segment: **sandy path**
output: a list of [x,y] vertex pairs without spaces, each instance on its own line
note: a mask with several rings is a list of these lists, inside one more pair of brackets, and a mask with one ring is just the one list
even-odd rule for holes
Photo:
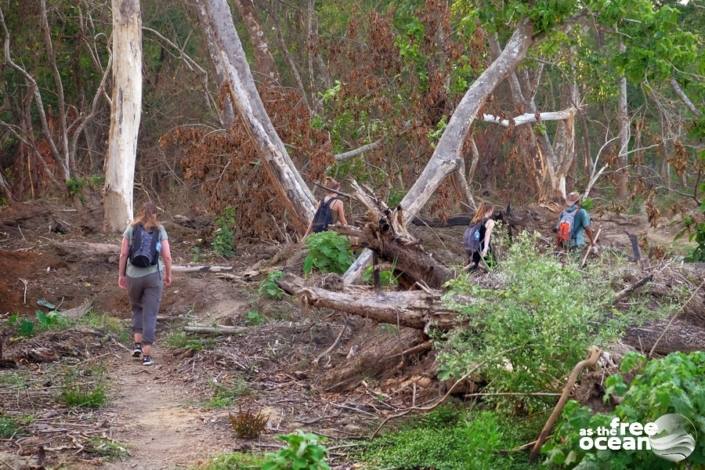
[[[145,367],[138,361],[127,358],[123,361],[114,363],[110,370],[113,392],[112,409],[118,416],[112,426],[120,431],[113,437],[129,447],[130,457],[124,461],[118,461],[107,464],[104,468],[115,469],[173,469],[190,468],[216,454],[227,451],[232,445],[232,440],[214,425],[215,413],[204,411],[193,405],[194,399],[182,384],[171,382],[167,373],[168,365],[158,363],[151,367]],[[158,351],[154,360],[159,361],[161,355]]]

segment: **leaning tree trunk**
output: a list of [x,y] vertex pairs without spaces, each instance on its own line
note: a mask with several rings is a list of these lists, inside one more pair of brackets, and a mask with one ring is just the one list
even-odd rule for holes
[[122,230],[133,219],[133,191],[134,175],[141,111],[142,89],[142,26],[139,0],[112,0],[113,28],[113,85],[108,153],[105,166],[104,209],[104,220],[107,229],[111,231]]
[[254,47],[255,65],[256,72],[263,75],[267,81],[274,82],[279,82],[279,76],[274,59],[267,42],[265,35],[258,18],[256,8],[252,0],[235,0],[234,3],[248,31],[252,43]]
[[304,232],[315,211],[315,200],[313,195],[291,160],[266,111],[257,90],[241,43],[234,26],[229,6],[226,0],[196,0],[199,18],[210,35],[207,37],[209,53],[216,69],[222,72],[222,86],[232,98],[231,104],[236,107],[243,121],[253,137],[274,185],[282,197],[282,201],[290,207],[295,215],[295,222],[300,232]]
[[[428,163],[419,177],[401,201],[400,206],[403,210],[404,223],[412,220],[429,200],[444,179],[459,167],[459,161],[462,157],[461,149],[470,128],[482,106],[498,85],[524,58],[532,42],[532,25],[527,19],[517,27],[503,51],[470,87],[456,108]],[[345,284],[349,284],[357,280],[366,266],[372,260],[372,252],[366,249],[344,275]]]

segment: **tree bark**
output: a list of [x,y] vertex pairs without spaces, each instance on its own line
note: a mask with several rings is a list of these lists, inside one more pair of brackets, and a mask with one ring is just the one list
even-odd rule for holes
[[105,165],[104,210],[104,220],[106,229],[113,232],[122,230],[133,218],[133,190],[134,176],[142,102],[142,20],[139,0],[112,0],[113,26],[113,83],[108,152]]
[[[462,158],[461,149],[470,128],[483,104],[501,81],[523,60],[532,42],[532,24],[526,19],[516,29],[502,52],[470,87],[456,108],[428,163],[417,180],[399,204],[403,208],[405,221],[412,220],[429,200],[442,181],[459,167],[458,159]],[[371,253],[367,249],[344,275],[345,284],[349,284],[358,279],[364,268],[371,259]]]
[[[630,135],[630,124],[628,112],[627,87],[627,81],[625,76],[621,76],[619,83],[619,92],[618,111],[617,116],[620,128],[619,136],[620,138],[620,145],[618,158],[620,167],[617,173],[617,196],[621,199],[627,198],[628,192],[628,182],[629,178],[628,165],[628,154]],[[626,49],[623,43],[620,46],[620,52],[624,52]]]
[[209,54],[217,69],[222,71],[223,85],[227,87],[232,104],[237,110],[255,141],[273,183],[282,197],[283,202],[292,208],[298,230],[303,233],[315,212],[316,202],[310,190],[294,165],[265,110],[255,84],[243,49],[232,20],[232,16],[226,0],[196,0],[199,17],[203,25],[211,34],[208,38]]
[[328,308],[372,319],[378,322],[403,326],[423,330],[430,325],[442,329],[448,329],[458,324],[455,312],[446,307],[441,297],[442,292],[437,290],[389,291],[376,292],[366,287],[349,287],[342,291],[331,291],[316,287],[306,286],[304,280],[288,273],[278,281],[279,287],[289,294],[298,296],[302,303],[319,308]]
[[235,5],[248,31],[255,53],[255,67],[256,71],[263,75],[271,82],[279,82],[280,78],[275,63],[258,18],[255,6],[252,0],[234,0]]

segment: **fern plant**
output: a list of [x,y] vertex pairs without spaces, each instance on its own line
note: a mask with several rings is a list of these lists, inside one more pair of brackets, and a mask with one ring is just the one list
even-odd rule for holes
[[305,259],[303,267],[304,273],[309,274],[315,269],[324,273],[329,272],[341,274],[353,263],[353,257],[349,242],[346,237],[334,232],[326,231],[310,235],[306,240],[306,245],[308,249],[308,254]]

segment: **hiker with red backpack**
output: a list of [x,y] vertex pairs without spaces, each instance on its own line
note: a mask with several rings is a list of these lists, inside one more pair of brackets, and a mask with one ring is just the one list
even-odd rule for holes
[[468,266],[471,270],[477,268],[481,262],[487,268],[487,259],[488,253],[491,253],[491,237],[495,222],[493,218],[494,212],[494,206],[488,203],[482,202],[476,211],[468,227],[466,228],[463,239],[464,247],[468,256]]
[[586,234],[591,246],[594,245],[594,237],[591,228],[590,216],[586,210],[580,206],[580,195],[576,192],[572,192],[566,197],[567,207],[561,212],[558,223],[555,227],[556,235],[556,242],[558,249],[565,249],[567,250],[580,249],[585,246]]
[[142,365],[149,366],[153,364],[151,349],[155,339],[156,324],[163,288],[170,285],[172,280],[171,268],[172,262],[168,237],[165,228],[157,222],[157,205],[147,201],[142,207],[136,219],[127,228],[124,233],[120,251],[118,284],[120,288],[127,289],[132,311],[132,329],[134,336],[134,345],[132,356],[138,359],[142,356]]
[[317,233],[327,231],[329,225],[336,223],[347,225],[347,221],[345,215],[344,205],[337,192],[340,190],[340,183],[332,178],[327,178],[325,186],[330,190],[320,202],[316,212],[312,221],[309,225],[304,236],[305,237],[310,233]]

